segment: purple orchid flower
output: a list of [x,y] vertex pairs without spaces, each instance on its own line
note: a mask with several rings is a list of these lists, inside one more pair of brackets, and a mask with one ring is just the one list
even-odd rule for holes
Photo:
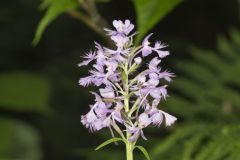
[[[145,141],[147,139],[144,134],[144,129],[150,125],[159,126],[165,122],[165,126],[171,126],[177,119],[177,118],[159,109],[158,106],[160,102],[168,97],[167,86],[163,81],[170,82],[175,75],[167,70],[162,70],[160,64],[163,58],[170,54],[168,51],[162,50],[168,46],[158,40],[155,44],[154,47],[150,46],[149,38],[153,35],[152,33],[146,36],[141,45],[137,46],[132,45],[134,34],[130,35],[134,28],[134,25],[128,20],[123,21],[117,20],[113,21],[114,30],[106,29],[107,34],[116,46],[116,48],[112,49],[102,46],[99,43],[95,42],[95,49],[89,52],[83,56],[84,60],[79,65],[79,67],[88,65],[93,67],[89,71],[89,75],[80,79],[79,84],[85,87],[90,85],[98,87],[98,91],[94,92],[90,92],[95,96],[95,103],[90,106],[90,111],[85,115],[81,116],[81,123],[92,132],[98,131],[104,128],[109,128],[113,137],[115,132],[119,134],[119,135],[127,145],[125,146],[134,148],[134,146],[139,138],[142,137]],[[154,51],[159,55],[153,58],[148,63],[142,63],[148,60],[146,57],[153,53]],[[147,68],[143,71],[139,72],[144,66]]]
[[113,23],[113,25],[116,29],[116,31],[105,28],[106,29],[103,29],[107,31],[109,36],[123,35],[126,36],[134,29],[134,25],[132,24],[131,24],[130,20],[125,20],[124,24],[121,20],[114,20]]
[[128,126],[127,132],[131,134],[131,135],[128,140],[131,142],[136,142],[140,135],[144,140],[148,140],[147,139],[144,134],[143,130],[141,129],[144,129],[140,127],[130,126],[129,128]]
[[83,63],[78,64],[79,67],[88,65],[89,63],[95,59],[96,59],[96,53],[91,51],[90,52],[86,53],[86,55],[82,57],[85,59],[87,59],[82,62]]
[[122,21],[118,20],[114,20],[113,23],[114,28],[115,26],[116,32],[115,30],[111,30],[106,28],[103,30],[107,31],[107,33],[115,43],[118,48],[123,48],[125,45],[126,44],[130,41],[130,37],[128,37],[128,34],[134,29],[134,25],[132,24],[131,23],[129,20],[125,20],[124,24]]
[[156,109],[158,108],[153,107],[150,111],[149,113],[151,120],[154,125],[156,125],[160,126],[163,120],[163,117],[165,117],[165,122],[166,126],[169,126],[173,124],[177,119],[177,118],[161,110]]
[[162,58],[163,58],[169,55],[169,51],[162,51],[161,49],[165,48],[166,46],[167,45],[163,44],[159,41],[156,42],[154,47],[152,47],[150,46],[150,42],[148,40],[153,34],[154,33],[150,33],[143,41],[142,46],[143,47],[142,50],[142,56],[145,57],[152,53],[153,51],[157,52],[159,57]]

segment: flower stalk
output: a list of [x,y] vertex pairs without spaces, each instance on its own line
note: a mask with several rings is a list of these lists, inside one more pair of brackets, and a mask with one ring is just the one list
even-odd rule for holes
[[[128,141],[126,144],[126,160],[133,160],[133,154],[134,144],[133,143]],[[130,135],[127,136],[130,137]]]

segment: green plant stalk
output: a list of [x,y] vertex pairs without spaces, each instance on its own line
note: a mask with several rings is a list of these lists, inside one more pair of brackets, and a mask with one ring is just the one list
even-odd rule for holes
[[[125,96],[124,100],[125,112],[128,113],[130,109],[129,106],[129,84],[128,77],[129,79],[128,74],[129,74],[128,69],[128,65],[130,64],[126,63],[124,66],[124,72],[125,76],[124,81],[124,88]],[[131,135],[132,134],[126,133],[126,143],[125,141],[126,149],[126,160],[133,160],[133,153],[134,145],[133,143],[129,141],[129,139]]]
[[[133,160],[133,153],[134,145],[133,143],[129,141],[129,139],[131,135],[132,134],[126,133],[126,139],[127,137],[126,144],[126,160]],[[128,113],[129,111],[129,100],[128,93],[124,100],[125,105],[127,106],[126,109]]]
[[[126,145],[126,160],[133,160],[133,154],[134,144],[127,140]],[[131,137],[130,136],[130,134],[127,134],[127,138]]]

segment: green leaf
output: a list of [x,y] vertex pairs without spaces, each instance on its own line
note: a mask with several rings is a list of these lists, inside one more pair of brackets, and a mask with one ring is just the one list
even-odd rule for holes
[[48,7],[46,12],[44,16],[40,21],[37,28],[33,41],[33,45],[35,45],[39,42],[44,31],[48,25],[60,15],[65,12],[68,11],[76,9],[78,7],[78,3],[77,0],[45,0],[40,6],[41,8],[45,8]]
[[225,36],[221,35],[219,35],[217,41],[218,39],[218,48],[221,54],[227,58],[232,59],[230,60],[235,60],[236,56],[238,52],[236,52],[234,46],[233,48],[233,43],[226,38]]
[[111,143],[119,141],[124,141],[120,138],[113,138],[111,139],[110,139],[104,142],[98,146],[95,150],[98,150],[103,147]]
[[38,112],[44,112],[48,111],[49,102],[50,88],[48,81],[44,78],[40,76],[28,73],[16,72],[12,73],[0,74],[0,108],[10,110],[27,112],[25,111]]
[[6,118],[0,118],[0,126],[1,130],[0,135],[0,158],[1,160],[6,159],[4,160],[11,159],[21,159],[38,160],[42,159],[42,152],[40,144],[40,139],[37,130],[31,126],[23,122]]
[[139,33],[136,40],[136,43],[140,43],[139,42],[148,31],[161,20],[172,10],[181,2],[184,0],[133,0],[134,3],[137,16],[137,21],[138,31]]
[[144,147],[137,145],[139,146],[135,146],[134,149],[136,148],[140,150],[146,158],[147,160],[151,160],[149,155],[147,151]]

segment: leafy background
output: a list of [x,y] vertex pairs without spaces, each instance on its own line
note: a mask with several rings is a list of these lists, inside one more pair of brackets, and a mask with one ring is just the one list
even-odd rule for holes
[[[97,21],[93,21],[92,8],[85,9],[81,0],[46,0],[42,1],[20,0],[0,1],[0,119],[0,160],[14,159],[31,160],[79,160],[112,159],[121,160],[125,158],[123,146],[109,146],[104,149],[95,152],[94,147],[111,136],[107,130],[92,135],[79,123],[80,115],[88,111],[88,105],[93,99],[86,89],[81,88],[78,84],[79,77],[86,74],[87,70],[81,70],[76,66],[81,60],[80,56],[89,49],[93,47],[93,40],[110,45],[97,26],[103,26],[115,19],[130,19],[136,24],[140,33],[137,38],[136,44],[149,32],[154,32],[153,40],[159,39],[167,43],[172,54],[164,62],[164,67],[169,68],[178,75],[170,86],[170,96],[167,101],[162,103],[160,107],[178,117],[177,123],[172,128],[149,128],[146,132],[149,141],[139,141],[149,151],[151,159],[156,160],[166,159],[171,160],[240,160],[240,126],[239,122],[240,104],[240,53],[239,4],[237,0],[181,0],[104,0],[88,1],[94,3],[102,17]],[[142,155],[136,152],[136,159],[145,159]]]

